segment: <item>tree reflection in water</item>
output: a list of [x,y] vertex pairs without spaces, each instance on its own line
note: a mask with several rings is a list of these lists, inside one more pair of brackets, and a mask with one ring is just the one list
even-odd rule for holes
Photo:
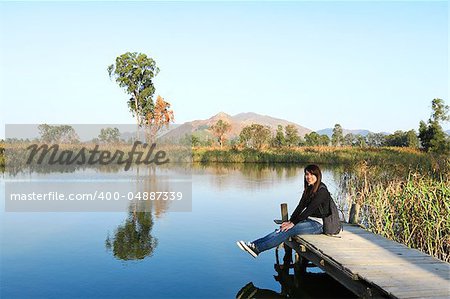
[[109,234],[105,242],[105,246],[108,250],[112,250],[114,257],[121,260],[140,260],[152,255],[157,245],[157,239],[152,236],[151,232],[153,225],[153,217],[151,212],[141,212],[132,211],[129,214],[123,225],[119,225],[112,239]]

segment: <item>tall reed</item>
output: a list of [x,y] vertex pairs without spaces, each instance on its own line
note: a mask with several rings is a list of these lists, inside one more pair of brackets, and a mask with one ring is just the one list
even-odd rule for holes
[[347,178],[346,186],[351,197],[362,206],[362,222],[369,230],[406,245],[411,248],[415,248],[449,263],[450,258],[450,181],[447,174],[443,174],[438,178],[416,173],[412,173],[403,179],[386,179],[382,177],[376,178],[372,176]]

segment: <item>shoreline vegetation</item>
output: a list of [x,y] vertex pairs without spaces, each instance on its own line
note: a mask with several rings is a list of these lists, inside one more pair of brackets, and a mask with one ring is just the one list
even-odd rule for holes
[[254,149],[248,149],[205,147],[194,147],[192,151],[193,162],[206,163],[291,163],[308,164],[309,163],[322,164],[345,165],[350,168],[357,167],[361,164],[369,166],[388,166],[392,168],[428,174],[435,176],[450,174],[450,160],[447,156],[433,153],[427,153],[418,149],[397,147],[364,148],[348,147],[317,146],[315,147],[303,147],[271,148],[258,150]]
[[[272,147],[257,149],[228,146],[219,147],[209,146],[202,147],[191,147],[192,162],[197,163],[251,163],[274,164],[278,163],[285,164],[306,164],[310,163],[330,165],[343,165],[350,170],[363,164],[367,166],[387,166],[395,170],[399,169],[407,172],[416,172],[429,175],[434,177],[442,175],[446,176],[450,175],[450,158],[446,155],[424,151],[415,148],[401,147],[370,147],[334,146],[312,146],[282,147],[278,148]],[[134,148],[145,150],[145,148],[120,143],[116,144],[104,144],[100,146],[93,144],[63,144],[59,147],[65,151],[74,151],[82,149],[89,151],[129,151]],[[0,140],[0,171],[5,171],[5,142]],[[20,143],[12,146],[25,154],[27,143]],[[189,146],[185,146],[187,151]]]

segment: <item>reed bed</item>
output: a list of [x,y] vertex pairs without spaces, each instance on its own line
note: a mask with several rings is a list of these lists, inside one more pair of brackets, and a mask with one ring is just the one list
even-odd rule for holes
[[450,262],[450,181],[447,175],[442,175],[438,178],[427,175],[415,173],[410,173],[406,179],[395,179],[358,177],[359,176],[346,177],[346,187],[351,200],[358,203],[362,206],[362,224],[366,226],[368,230],[422,251],[446,262]]

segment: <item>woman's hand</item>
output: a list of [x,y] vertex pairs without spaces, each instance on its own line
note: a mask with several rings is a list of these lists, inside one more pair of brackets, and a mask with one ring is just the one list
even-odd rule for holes
[[289,222],[283,222],[281,226],[281,231],[287,231],[293,227],[294,227],[294,224],[292,222],[288,221]]

